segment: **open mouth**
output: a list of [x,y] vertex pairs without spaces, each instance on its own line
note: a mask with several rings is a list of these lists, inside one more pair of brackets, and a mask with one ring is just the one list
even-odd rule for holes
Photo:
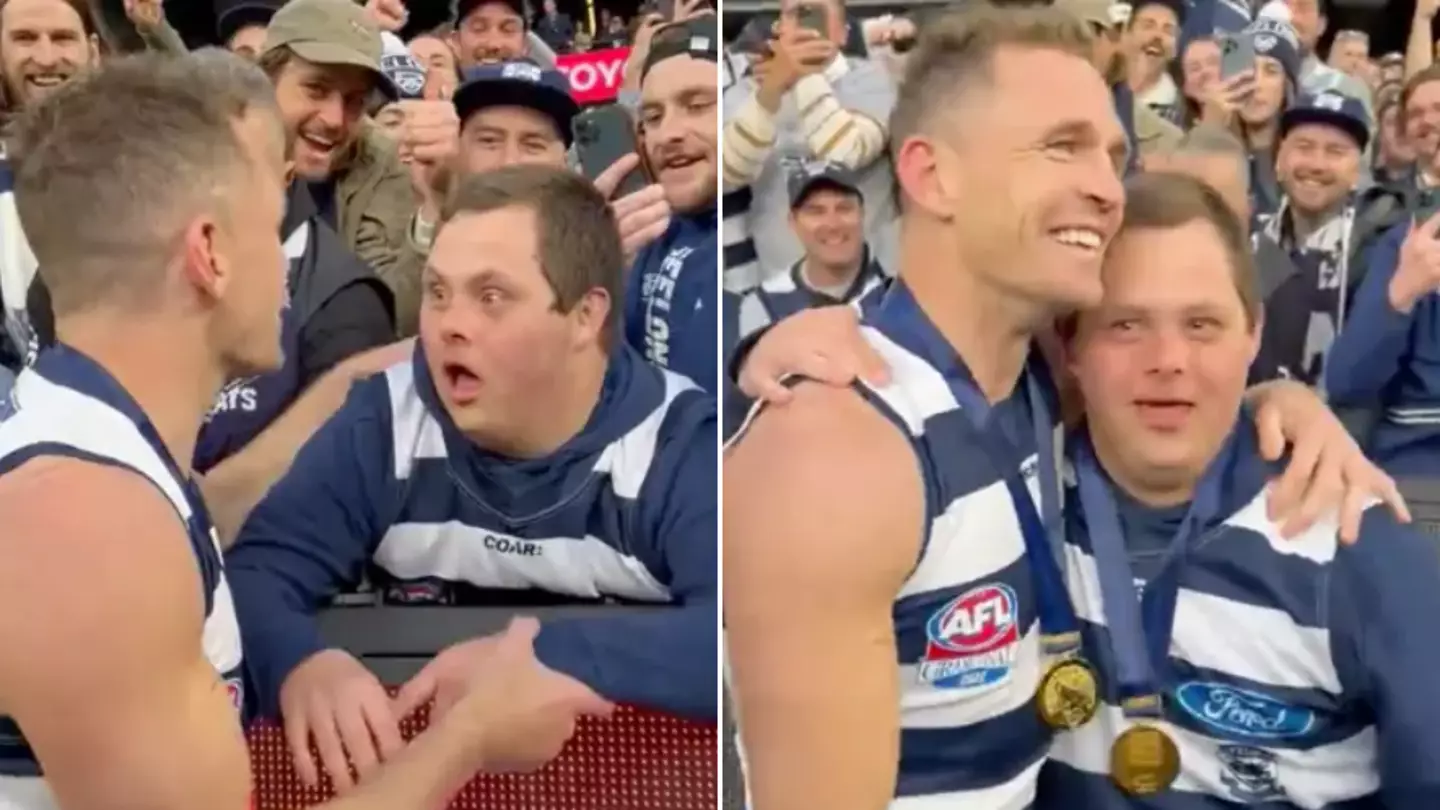
[[662,164],[662,171],[677,171],[682,170],[701,162],[702,158],[689,156],[676,156],[665,160]]
[[450,399],[463,404],[478,397],[482,383],[480,377],[463,365],[456,363],[446,363],[441,366],[444,380]]
[[302,133],[299,137],[300,141],[305,144],[310,151],[317,153],[322,156],[328,157],[335,149],[338,144],[338,140]]
[[1101,233],[1093,229],[1076,227],[1068,227],[1052,230],[1050,236],[1066,247],[1082,251],[1088,254],[1098,254],[1102,248],[1105,240]]
[[1171,399],[1147,399],[1134,401],[1141,422],[1151,429],[1172,430],[1181,427],[1194,410],[1194,403],[1185,400]]
[[66,77],[58,74],[44,74],[42,75],[32,75],[25,78],[26,83],[34,87],[46,89],[52,89],[59,86],[65,81]]

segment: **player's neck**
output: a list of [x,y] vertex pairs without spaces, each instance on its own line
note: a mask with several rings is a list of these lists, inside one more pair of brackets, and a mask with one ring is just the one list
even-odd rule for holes
[[994,404],[1010,396],[1021,376],[1035,333],[1050,315],[1033,301],[1023,299],[992,284],[960,264],[951,251],[937,251],[931,246],[917,246],[912,242],[902,248],[901,268],[921,268],[921,272],[901,272],[901,277],[913,293],[922,310],[964,362],[986,399]]
[[223,374],[206,350],[203,339],[179,340],[172,324],[147,316],[97,312],[56,319],[56,339],[88,356],[108,372],[136,402],[153,425],[181,471],[189,474],[199,431],[223,384]]

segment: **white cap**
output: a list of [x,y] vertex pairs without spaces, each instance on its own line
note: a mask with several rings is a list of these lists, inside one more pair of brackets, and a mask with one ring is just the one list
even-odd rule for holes
[[1262,7],[1258,15],[1259,19],[1268,19],[1280,21],[1293,25],[1293,16],[1287,4],[1278,0],[1273,0]]

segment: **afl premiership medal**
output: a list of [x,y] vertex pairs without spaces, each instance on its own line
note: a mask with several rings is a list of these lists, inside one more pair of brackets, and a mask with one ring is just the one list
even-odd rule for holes
[[1111,748],[1111,778],[1127,794],[1139,797],[1157,794],[1169,788],[1178,776],[1180,768],[1180,755],[1174,741],[1166,732],[1154,725],[1142,723],[1133,725],[1119,736]]
[[1057,730],[1072,730],[1087,724],[1097,712],[1099,700],[1098,680],[1092,667],[1077,655],[1055,661],[1044,674],[1037,689],[1036,704],[1042,720],[1051,728]]

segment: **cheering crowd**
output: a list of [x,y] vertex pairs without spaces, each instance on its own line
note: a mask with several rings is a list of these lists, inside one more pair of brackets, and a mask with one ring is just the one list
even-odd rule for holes
[[[121,55],[81,0],[0,0],[0,58],[5,102],[0,179],[0,295],[6,375],[0,394],[0,808],[254,808],[241,728],[254,717],[282,722],[299,778],[314,785],[327,773],[339,808],[441,807],[476,771],[535,770],[555,757],[580,718],[626,704],[704,722],[716,717],[717,533],[717,36],[715,15],[680,6],[671,20],[651,14],[638,26],[617,109],[582,110],[518,1],[461,0],[446,30],[411,32],[400,0],[220,0],[215,46],[187,53],[157,0],[126,0],[125,13],[151,52]],[[443,650],[392,696],[359,659],[326,641],[317,617],[339,596],[361,594],[372,605],[587,607],[541,623],[526,617]],[[576,124],[588,115],[621,150],[597,167]],[[398,724],[422,705],[432,705],[430,729],[406,744]]]
[[1424,808],[1440,806],[1440,708],[1431,697],[1437,638],[1418,618],[1440,612],[1440,567],[1433,541],[1412,527],[1398,488],[1440,470],[1431,314],[1440,284],[1440,210],[1432,201],[1440,139],[1432,26],[1437,4],[1418,2],[1405,54],[1372,55],[1364,32],[1338,31],[1322,61],[1328,8],[1314,0],[1249,4],[1241,0],[1057,0],[1052,4],[975,3],[915,20],[860,20],[837,0],[785,1],[778,19],[753,19],[726,43],[722,162],[725,294],[724,616],[729,689],[751,806],[764,810],[918,808]]

